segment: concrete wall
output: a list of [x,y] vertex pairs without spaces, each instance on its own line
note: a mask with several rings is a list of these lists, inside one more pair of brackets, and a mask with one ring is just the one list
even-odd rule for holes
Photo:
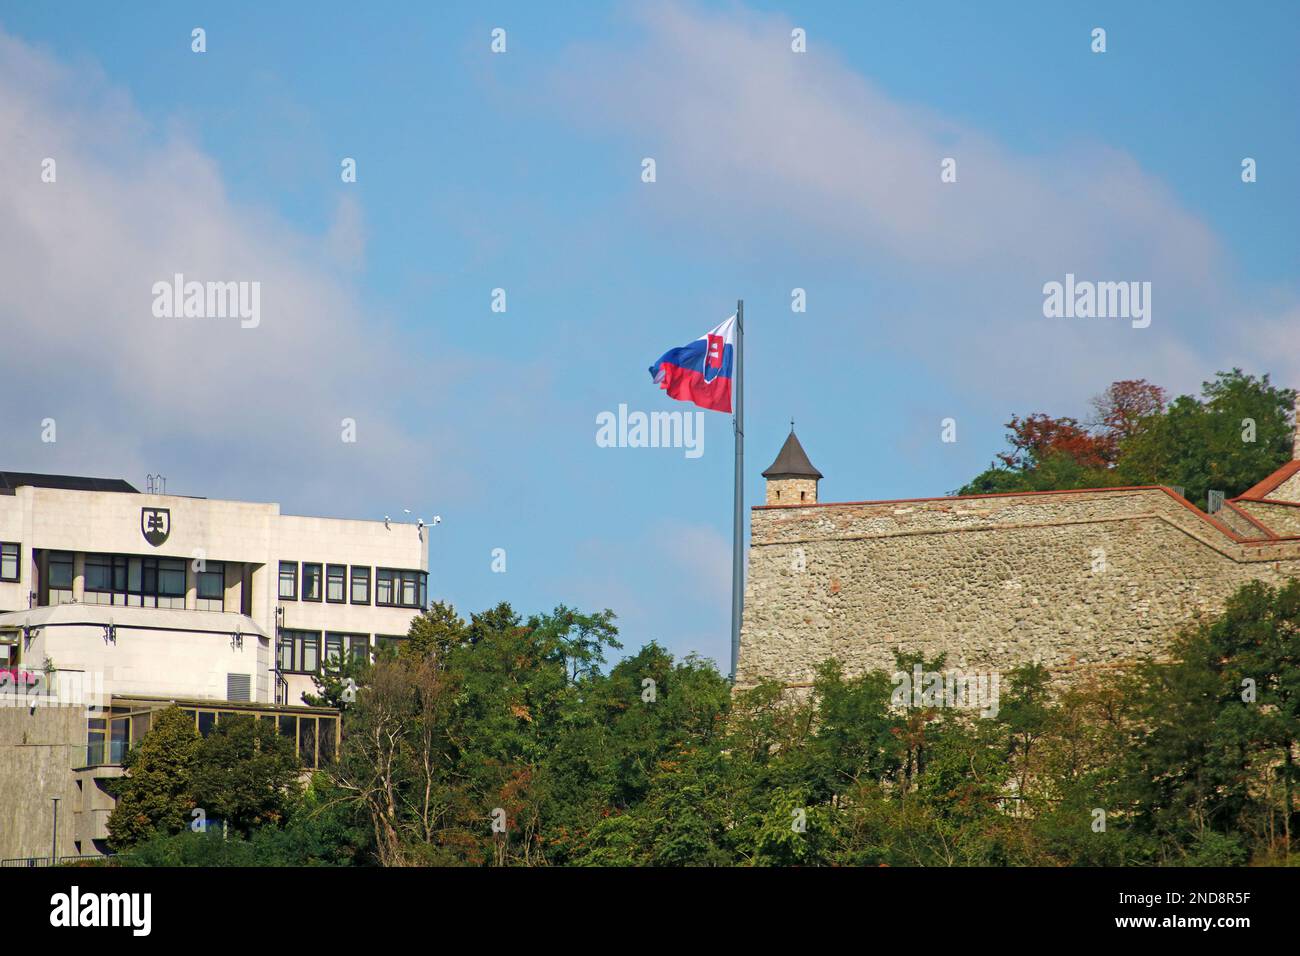
[[1218,610],[1227,596],[1249,579],[1279,582],[1300,571],[1300,540],[1269,540],[1256,528],[1254,544],[1224,522],[1204,515],[1164,489],[1128,489],[754,509],[738,679],[742,687],[768,677],[793,685],[811,681],[816,665],[833,656],[855,671],[892,668],[895,649],[947,654],[949,666],[1005,669],[1035,658],[1054,668],[1105,664],[1160,654],[1176,629],[1198,615]]
[[[27,612],[35,634],[24,654],[25,667],[40,670],[47,656],[58,669],[75,669],[101,679],[107,694],[219,699],[226,699],[228,673],[246,674],[254,683],[272,667],[270,636],[247,631],[248,619],[229,612],[192,611],[82,605],[63,605]],[[117,627],[115,641],[105,640],[104,627],[111,620]],[[232,639],[237,628],[244,628],[241,647]],[[142,631],[130,625],[151,628]]]
[[0,859],[37,856],[48,857],[51,852],[53,797],[59,797],[59,856],[70,856],[78,853],[75,843],[76,811],[82,800],[71,769],[86,745],[86,711],[83,707],[11,706],[13,700],[0,699]]

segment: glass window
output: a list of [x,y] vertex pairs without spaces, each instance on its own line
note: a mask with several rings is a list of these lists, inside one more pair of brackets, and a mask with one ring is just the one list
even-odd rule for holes
[[290,562],[280,561],[279,566],[279,600],[297,600],[297,573],[298,567],[296,562]]
[[388,656],[397,654],[401,645],[406,639],[404,636],[388,635],[376,635],[375,640],[377,657],[381,655]]
[[159,596],[184,598],[186,591],[186,562],[182,559],[165,559],[158,559],[157,592]]
[[298,717],[298,756],[305,767],[316,767],[316,728],[317,720],[313,717]]
[[68,552],[51,552],[48,560],[49,588],[71,589],[73,585],[73,555]]
[[333,763],[335,758],[337,720],[333,718],[323,717],[318,719],[319,748],[319,761],[321,765]]
[[316,673],[320,665],[320,632],[315,632],[285,629],[281,632],[279,656],[281,671],[300,673]]
[[163,559],[145,559],[144,575],[145,585],[144,602],[146,606],[185,608],[186,586],[186,561],[182,559]]
[[420,571],[385,569],[381,568],[376,570],[376,604],[380,606],[391,606],[419,608],[424,607],[427,591],[427,573]]
[[284,672],[291,672],[295,670],[294,665],[294,642],[291,637],[286,635],[281,637],[279,644],[279,669]]
[[86,766],[96,766],[104,763],[106,719],[101,718],[88,718],[88,732]]
[[364,663],[369,663],[370,651],[369,640],[368,635],[354,635],[347,637],[346,643],[347,651],[354,660]]
[[110,747],[107,756],[109,763],[120,763],[124,758],[128,748],[129,734],[129,720],[125,717],[110,720]]
[[0,580],[9,581],[19,581],[20,558],[20,545],[16,543],[0,543]]
[[327,632],[325,636],[326,655],[328,659],[334,659],[345,654],[354,660],[362,662],[369,662],[369,636],[365,634],[352,634]]
[[216,714],[211,711],[198,711],[198,729],[201,736],[206,737],[211,731],[215,725],[216,721]]
[[99,592],[111,592],[113,583],[113,564],[111,556],[100,554],[87,554],[85,558],[85,590]]
[[322,586],[321,578],[322,568],[321,564],[303,562],[302,567],[302,600],[319,602],[322,598],[321,590]]
[[131,716],[131,747],[140,746],[151,725],[152,712],[136,713]]
[[296,724],[297,717],[293,715],[279,715],[278,720],[278,732],[280,736],[291,738],[295,738],[297,733]]
[[315,673],[319,668],[319,634],[303,635],[302,642],[302,649],[300,664],[302,671],[309,673]]
[[206,561],[196,575],[196,593],[198,598],[221,600],[224,596],[225,562]]
[[346,599],[345,592],[347,567],[343,565],[327,565],[326,572],[326,600],[331,603],[344,603]]
[[370,601],[370,567],[351,566],[351,603],[368,605]]

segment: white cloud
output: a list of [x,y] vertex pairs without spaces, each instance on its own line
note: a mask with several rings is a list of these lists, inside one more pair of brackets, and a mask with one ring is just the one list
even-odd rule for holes
[[[806,55],[789,52],[790,21],[733,8],[717,15],[672,2],[634,8],[643,40],[632,50],[579,44],[567,54],[551,85],[560,109],[575,123],[602,134],[612,130],[640,155],[655,155],[659,172],[652,213],[674,222],[686,240],[717,244],[720,235],[738,236],[787,262],[810,256],[842,263],[845,276],[861,270],[890,291],[888,310],[868,299],[856,316],[838,318],[845,344],[892,348],[986,398],[1040,401],[1066,390],[1081,399],[1114,378],[1143,376],[1176,388],[1192,387],[1222,365],[1225,352],[1245,352],[1248,366],[1286,364],[1285,374],[1300,375],[1300,364],[1242,340],[1241,320],[1254,308],[1252,291],[1237,284],[1229,252],[1206,222],[1182,205],[1161,180],[1121,149],[1082,140],[1049,155],[1024,153],[922,106],[901,101],[839,60],[828,41]],[[1042,317],[1042,285],[1069,272],[1083,279],[1152,282],[1155,313],[1151,329],[1133,329],[1123,320],[1050,320]],[[940,162],[948,156],[957,159],[957,183],[940,182]]]
[[[330,508],[342,488],[381,490],[408,496],[435,480],[463,482],[465,477],[443,470],[459,439],[444,433],[438,457],[402,424],[428,411],[447,382],[360,300],[350,280],[364,258],[363,210],[351,195],[340,196],[333,225],[323,237],[304,233],[270,212],[232,200],[217,163],[182,133],[154,128],[94,67],[69,67],[0,32],[0,249],[0,371],[8,396],[0,430],[6,468],[121,474],[139,482],[146,471],[165,471],[178,491],[287,498],[297,505]],[[257,328],[241,328],[238,319],[160,319],[152,316],[153,285],[178,273],[189,279],[261,283],[261,322]],[[58,443],[41,445],[38,422],[48,416],[58,422]],[[340,420],[357,419],[358,444],[340,442]],[[57,162],[57,183],[40,181],[45,156]]]

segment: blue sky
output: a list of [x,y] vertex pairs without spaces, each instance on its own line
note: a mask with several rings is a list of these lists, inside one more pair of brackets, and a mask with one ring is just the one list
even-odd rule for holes
[[[0,5],[0,265],[0,373],[12,384],[0,434],[7,469],[120,475],[142,485],[146,471],[166,473],[172,492],[280,501],[285,512],[363,517],[443,515],[432,536],[430,592],[467,612],[506,599],[525,612],[563,603],[616,610],[631,648],[651,639],[727,663],[731,460],[729,418],[708,413],[705,451],[597,448],[595,415],[623,404],[646,411],[679,408],[651,387],[645,368],[665,350],[703,334],[746,299],[748,500],[755,504],[791,417],[823,481],[823,501],[943,495],[988,465],[1014,411],[1086,415],[1088,399],[1115,379],[1145,377],[1179,393],[1233,364],[1297,386],[1300,130],[1296,117],[1300,7],[1266,2],[1229,14],[1218,4],[721,3],[549,4],[313,4],[310,14],[284,4]],[[263,282],[263,327],[242,331],[209,319],[161,329],[149,311],[151,282],[175,273]],[[1153,324],[1043,318],[1041,285],[1065,276],[1153,282]],[[58,183],[39,182],[40,160],[58,158]],[[339,442],[340,418],[358,420],[357,444]],[[939,161],[957,158],[958,182],[939,183]],[[341,158],[357,159],[358,182],[340,182]],[[1242,157],[1258,161],[1259,182],[1241,183]],[[790,52],[791,28],[807,30],[807,53]],[[940,442],[942,418],[957,419],[958,442]],[[489,52],[492,28],[506,29],[507,53]],[[1091,53],[1091,29],[1107,29],[1107,52]],[[207,30],[207,53],[190,52],[193,27]],[[39,422],[57,420],[59,441],[42,443]],[[794,287],[807,289],[807,313],[790,311]],[[506,549],[507,573],[491,572],[492,548]],[[507,313],[488,308],[495,287],[507,290]],[[640,182],[645,156],[657,160],[657,182]]]

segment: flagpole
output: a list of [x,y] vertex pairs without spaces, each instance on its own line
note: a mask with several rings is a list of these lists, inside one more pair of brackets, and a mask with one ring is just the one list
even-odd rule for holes
[[745,371],[743,356],[744,328],[743,323],[743,300],[738,300],[737,307],[735,396],[735,416],[734,421],[735,453],[733,539],[732,611],[731,620],[731,679],[734,683],[737,673],[743,605],[744,548],[743,543],[744,524],[743,457],[744,430],[743,399],[743,383]]

